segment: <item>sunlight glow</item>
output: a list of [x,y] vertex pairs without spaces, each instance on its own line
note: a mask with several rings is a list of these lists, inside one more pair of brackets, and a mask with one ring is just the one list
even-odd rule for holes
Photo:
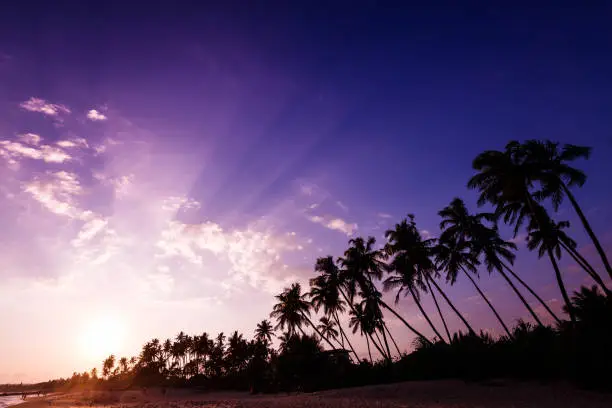
[[122,348],[125,335],[125,327],[119,319],[109,316],[102,316],[89,321],[84,327],[80,339],[80,343],[81,349],[85,357],[89,360],[96,361],[100,361],[112,354],[118,354]]

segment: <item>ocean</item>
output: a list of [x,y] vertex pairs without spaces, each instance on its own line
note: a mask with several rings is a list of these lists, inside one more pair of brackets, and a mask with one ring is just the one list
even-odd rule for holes
[[13,396],[0,396],[0,408],[3,408],[21,403],[23,401],[20,395],[15,395]]

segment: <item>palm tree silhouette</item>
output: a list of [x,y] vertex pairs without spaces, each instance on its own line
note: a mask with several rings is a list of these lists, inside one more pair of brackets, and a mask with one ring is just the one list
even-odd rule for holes
[[362,304],[355,304],[349,313],[350,315],[349,325],[352,329],[353,333],[355,333],[359,330],[362,335],[365,335],[369,358],[372,363],[373,361],[370,346],[370,339],[372,342],[383,358],[387,358],[385,353],[381,347],[374,341],[372,334],[375,330],[375,325],[371,316],[368,316]]
[[[388,242],[385,246],[385,252],[393,258],[386,268],[392,274],[384,282],[384,291],[398,290],[394,302],[398,303],[402,293],[411,295],[415,303],[435,334],[444,342],[443,338],[421,305],[419,289],[426,292],[427,288],[425,281],[427,275],[433,273],[435,267],[429,257],[428,248],[424,243],[416,226],[413,215],[409,215],[410,222],[406,219],[395,225],[394,230],[387,230],[385,234]],[[450,340],[450,335],[444,321],[445,329]]]
[[273,334],[273,327],[269,320],[264,319],[258,324],[255,330],[255,339],[262,342],[267,344],[271,342]]
[[317,327],[320,333],[326,338],[331,341],[337,341],[340,347],[341,345],[338,339],[339,331],[335,328],[337,327],[336,323],[332,320],[331,320],[326,316],[324,316],[319,319],[319,323]]
[[459,271],[463,272],[473,285],[481,297],[483,298],[498,320],[509,338],[512,338],[512,334],[497,311],[475,281],[471,275],[472,273],[477,274],[477,266],[479,262],[475,255],[471,243],[465,240],[453,240],[449,239],[445,240],[441,239],[435,249],[436,256],[436,260],[442,270],[446,271],[446,279],[451,285],[455,283],[458,275]]
[[[349,240],[349,248],[345,251],[344,256],[339,261],[343,268],[341,271],[341,279],[349,295],[351,302],[358,288],[363,292],[375,295],[377,291],[372,280],[372,276],[382,280],[383,270],[387,267],[382,260],[385,254],[373,248],[376,242],[374,238],[370,237],[365,241],[362,237]],[[379,304],[399,319],[416,335],[422,337],[427,341],[430,342],[427,338],[406,321],[403,317],[383,301],[379,292],[376,297]]]
[[[510,267],[506,263],[513,264],[516,257],[513,251],[517,249],[516,244],[502,239],[495,224],[491,227],[486,226],[483,221],[494,222],[495,214],[485,213],[470,214],[464,202],[459,198],[454,198],[449,205],[438,213],[443,219],[440,226],[444,231],[441,236],[441,240],[466,240],[472,245],[476,258],[481,257],[489,273],[497,271],[509,285],[528,311],[539,325],[543,326],[542,322],[521,293],[504,271],[512,272]],[[553,313],[553,318],[558,319]]]
[[548,140],[543,141],[533,140],[527,140],[522,147],[525,161],[531,164],[538,169],[538,181],[541,187],[534,195],[538,200],[550,199],[556,212],[565,195],[568,198],[594,245],[603,263],[608,274],[612,279],[612,267],[599,240],[570,189],[573,186],[582,187],[586,181],[587,177],[583,171],[570,166],[568,162],[580,159],[588,159],[592,149],[588,147],[566,144],[560,150],[559,143]]
[[572,305],[568,294],[558,265],[556,260],[561,258],[561,241],[569,241],[570,239],[562,229],[569,228],[569,222],[565,221],[557,223],[552,220],[544,209],[539,204],[536,208],[536,216],[531,219],[528,228],[529,232],[527,246],[529,250],[538,250],[538,255],[540,258],[547,254],[555,272],[555,276],[564,301],[566,310],[572,323],[576,323]]
[[324,339],[332,349],[336,350],[335,346],[326,338],[324,338],[309,318],[310,312],[310,303],[306,300],[307,294],[301,294],[301,285],[298,283],[293,283],[289,288],[285,288],[283,292],[275,297],[279,301],[274,306],[270,316],[277,319],[276,330],[282,330],[286,327],[291,334],[295,334],[295,328],[299,329],[302,334],[306,335],[302,328],[303,323],[308,323],[320,337]]
[[344,346],[344,339],[346,339],[348,345],[358,361],[360,360],[346,334],[342,328],[338,314],[344,312],[345,308],[345,302],[340,298],[341,288],[341,283],[339,279],[339,272],[337,267],[334,262],[332,257],[318,258],[314,269],[322,273],[309,281],[311,289],[309,294],[313,308],[317,312],[322,308],[325,315],[333,318],[340,332],[342,349]]

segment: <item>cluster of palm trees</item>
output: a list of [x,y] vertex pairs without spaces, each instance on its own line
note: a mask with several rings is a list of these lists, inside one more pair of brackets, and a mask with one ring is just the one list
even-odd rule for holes
[[[504,151],[485,151],[475,158],[473,166],[477,173],[468,181],[468,187],[479,192],[479,205],[490,204],[491,212],[471,213],[460,198],[454,198],[448,206],[439,211],[441,232],[438,238],[425,239],[417,228],[413,214],[408,216],[385,233],[386,244],[377,249],[375,237],[350,239],[348,248],[340,258],[326,257],[317,259],[315,269],[318,275],[310,281],[310,291],[303,293],[300,284],[295,283],[278,295],[271,317],[276,319],[276,329],[287,330],[286,338],[298,331],[305,335],[303,327],[307,325],[332,349],[348,347],[358,362],[359,358],[341,323],[340,314],[349,312],[348,327],[365,337],[371,361],[370,344],[389,362],[393,357],[389,341],[393,344],[399,356],[400,350],[384,319],[383,310],[397,317],[424,344],[453,341],[439,300],[443,300],[471,334],[475,330],[436,281],[441,278],[452,285],[460,278],[467,279],[497,319],[509,340],[514,335],[491,301],[477,283],[480,266],[485,266],[489,274],[498,273],[508,285],[537,325],[544,326],[542,319],[526,299],[528,292],[558,325],[563,320],[553,312],[548,305],[512,268],[516,256],[517,244],[501,237],[498,227],[500,221],[514,227],[514,238],[525,225],[527,230],[527,248],[549,258],[572,325],[577,320],[557,261],[566,252],[606,294],[611,294],[600,273],[577,249],[575,241],[564,231],[569,225],[568,221],[555,222],[546,207],[556,212],[566,196],[569,200],[598,253],[603,267],[612,279],[612,269],[605,253],[570,188],[584,185],[586,174],[568,164],[574,159],[589,158],[590,148],[545,141],[530,140],[523,143],[509,142]],[[434,334],[434,338],[427,338],[384,301],[379,286],[385,291],[396,291],[396,304],[402,295],[410,296]],[[443,328],[436,327],[421,301],[422,296],[431,296]],[[311,310],[324,314],[317,326],[311,319]]]
[[[338,259],[328,256],[317,259],[314,268],[316,276],[309,280],[309,290],[304,291],[298,282],[279,293],[270,316],[276,323],[264,320],[257,324],[253,339],[249,341],[236,331],[227,339],[222,332],[215,339],[205,333],[193,337],[180,332],[174,340],[159,341],[155,339],[145,344],[138,358],[120,359],[116,367],[114,355],[105,360],[102,371],[103,378],[119,377],[143,368],[152,369],[164,378],[189,378],[200,375],[207,378],[242,373],[257,361],[271,361],[285,352],[295,339],[310,338],[308,330],[328,348],[350,353],[355,362],[362,361],[353,344],[355,334],[365,337],[369,360],[373,361],[372,348],[376,349],[385,362],[403,354],[385,320],[385,314],[392,314],[414,334],[416,343],[422,346],[454,343],[459,336],[449,330],[447,307],[470,335],[476,335],[475,329],[438,282],[442,279],[452,286],[459,278],[468,280],[501,325],[509,341],[515,335],[489,298],[479,286],[479,273],[483,268],[490,274],[499,274],[525,308],[525,312],[540,327],[548,320],[572,328],[581,317],[576,317],[558,262],[563,254],[568,254],[609,299],[610,292],[602,276],[603,271],[612,279],[612,268],[604,250],[570,188],[584,185],[587,175],[568,164],[574,160],[589,157],[590,148],[545,141],[528,140],[522,143],[512,141],[501,151],[486,151],[478,155],[472,163],[476,173],[468,182],[468,188],[478,191],[478,206],[490,205],[490,212],[471,213],[462,199],[456,198],[440,211],[440,235],[436,238],[423,237],[413,215],[409,215],[385,232],[385,244],[378,247],[374,237],[351,239],[347,250]],[[512,226],[515,238],[525,227],[527,248],[550,261],[555,278],[565,303],[564,310],[570,318],[568,323],[552,311],[547,303],[513,269],[517,248],[516,243],[502,238],[498,225],[502,223]],[[551,213],[557,212],[565,197],[571,203],[600,258],[601,266],[595,266],[578,251],[576,243],[566,232],[569,222],[553,220]],[[410,297],[433,333],[431,338],[419,331],[382,298],[382,292],[394,292],[396,305],[402,296]],[[436,324],[422,302],[425,296],[431,297],[440,325]],[[270,347],[277,331],[280,343],[278,351]],[[541,307],[534,308],[526,297],[532,297]]]

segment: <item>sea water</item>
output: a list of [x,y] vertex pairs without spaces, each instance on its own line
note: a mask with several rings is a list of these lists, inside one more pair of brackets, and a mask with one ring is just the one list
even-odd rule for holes
[[14,395],[10,396],[0,396],[0,408],[5,408],[9,406],[15,405],[20,403],[24,401],[23,400],[20,395]]

